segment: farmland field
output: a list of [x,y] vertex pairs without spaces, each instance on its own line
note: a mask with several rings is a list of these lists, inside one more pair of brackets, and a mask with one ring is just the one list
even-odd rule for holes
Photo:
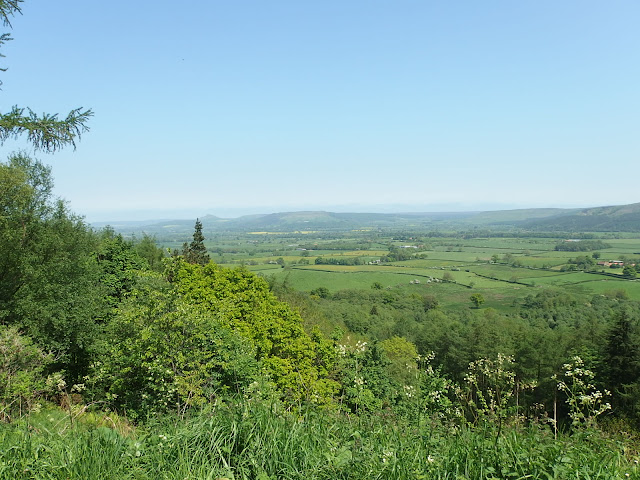
[[[242,266],[275,282],[283,283],[297,291],[309,292],[322,287],[333,293],[343,290],[368,290],[375,286],[405,294],[431,294],[436,296],[444,307],[467,303],[470,293],[481,293],[486,299],[485,306],[509,311],[513,302],[547,288],[564,289],[573,294],[587,297],[622,290],[630,299],[640,299],[640,280],[624,277],[620,268],[597,265],[597,261],[624,260],[631,265],[640,259],[640,238],[605,238],[606,247],[596,251],[559,251],[555,248],[565,240],[554,237],[468,237],[423,237],[420,232],[406,233],[400,237],[378,231],[352,231],[341,233],[293,232],[287,233],[217,235],[206,243],[213,260],[225,266]],[[591,273],[587,273],[573,263],[577,257],[589,257]]]

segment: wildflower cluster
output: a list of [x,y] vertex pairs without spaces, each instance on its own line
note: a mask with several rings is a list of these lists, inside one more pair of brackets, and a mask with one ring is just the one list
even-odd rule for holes
[[483,358],[469,364],[468,372],[465,376],[466,388],[464,392],[466,405],[472,417],[476,420],[483,416],[506,418],[515,389],[515,373],[511,370],[514,366],[514,357],[498,353],[496,360]]
[[570,410],[569,415],[572,420],[572,425],[575,427],[584,426],[588,427],[594,425],[597,417],[611,409],[611,405],[604,400],[612,394],[606,389],[602,392],[597,389],[593,382],[595,375],[590,369],[586,368],[583,360],[578,356],[574,356],[571,362],[563,365],[564,374],[562,378],[554,377],[558,381],[557,388],[567,396],[566,402]]
[[454,383],[442,375],[440,368],[434,367],[432,362],[435,358],[435,353],[431,352],[424,355],[417,355],[416,362],[418,366],[417,377],[417,388],[409,388],[405,387],[405,394],[407,398],[415,398],[419,405],[419,414],[440,421],[455,421],[461,417],[461,411],[451,399],[454,396],[456,387]]
[[357,341],[355,345],[356,346],[352,346],[347,344],[338,344],[336,348],[337,348],[338,352],[341,356],[345,356],[349,354],[353,354],[357,355],[365,352],[367,346],[367,342],[361,341]]

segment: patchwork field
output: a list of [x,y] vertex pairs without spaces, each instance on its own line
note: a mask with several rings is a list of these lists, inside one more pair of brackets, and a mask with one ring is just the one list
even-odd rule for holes
[[[468,304],[471,293],[481,293],[486,299],[485,306],[507,310],[517,301],[546,288],[566,289],[574,294],[587,296],[623,290],[629,298],[640,299],[640,280],[623,276],[622,269],[597,265],[597,261],[624,260],[630,265],[640,259],[640,238],[605,238],[605,247],[594,251],[558,251],[556,246],[568,244],[562,238],[520,237],[423,237],[418,233],[396,236],[370,231],[359,231],[320,235],[316,232],[280,234],[237,234],[232,237],[220,235],[207,241],[207,247],[214,261],[227,266],[243,266],[276,282],[285,283],[290,288],[308,293],[322,287],[333,293],[342,290],[359,290],[380,287],[410,294],[434,294],[445,307],[463,303]],[[591,264],[589,274],[575,264],[575,258],[588,257]],[[571,239],[570,245],[579,245],[579,239]]]

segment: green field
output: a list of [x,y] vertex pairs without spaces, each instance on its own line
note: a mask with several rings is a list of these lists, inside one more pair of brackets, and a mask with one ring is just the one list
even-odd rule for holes
[[[564,241],[556,237],[470,237],[467,233],[463,236],[437,237],[422,236],[420,232],[405,233],[399,238],[392,234],[372,230],[368,231],[327,233],[309,232],[234,234],[218,234],[206,241],[214,261],[226,266],[244,266],[250,270],[299,291],[306,292],[322,287],[333,293],[342,290],[367,290],[377,283],[384,288],[409,294],[428,292],[437,296],[443,306],[454,307],[461,302],[467,305],[470,292],[482,293],[487,300],[485,306],[508,310],[515,301],[546,288],[563,288],[575,294],[589,296],[622,289],[631,299],[640,299],[640,282],[624,278],[621,270],[593,265],[598,274],[570,271],[572,258],[592,256],[592,251],[582,252],[555,251],[556,246]],[[640,238],[630,238],[603,238],[610,247],[598,251],[601,260],[640,259]],[[384,261],[392,247],[410,257],[397,260]],[[315,264],[318,258],[323,262],[357,262],[361,265]]]

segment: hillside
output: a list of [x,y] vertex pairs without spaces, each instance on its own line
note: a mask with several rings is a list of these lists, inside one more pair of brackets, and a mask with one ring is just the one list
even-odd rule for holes
[[524,228],[547,231],[611,231],[634,232],[640,231],[640,203],[630,204],[629,205],[596,207],[574,211],[536,220],[529,220],[519,223]]
[[[640,232],[640,203],[635,204],[581,209],[540,208],[474,212],[377,213],[343,213],[323,211],[303,211],[248,215],[235,218],[222,218],[211,215],[200,217],[205,231],[210,234],[218,232],[244,232],[343,231],[361,229],[396,229],[458,230],[478,227],[489,229],[504,229],[575,232],[594,231],[613,231]],[[182,220],[152,220],[145,222],[102,222],[92,225],[97,228],[109,225],[121,233],[136,234],[143,232],[165,238],[188,237],[192,232],[194,219]]]

